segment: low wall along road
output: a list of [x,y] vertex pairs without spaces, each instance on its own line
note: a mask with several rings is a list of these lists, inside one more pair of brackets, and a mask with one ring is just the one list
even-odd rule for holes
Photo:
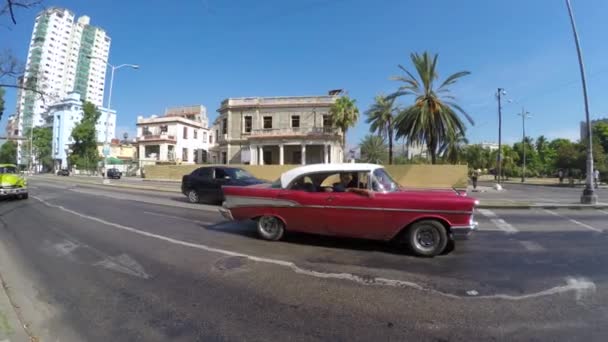
[[[434,188],[466,188],[468,180],[467,175],[468,170],[466,165],[387,165],[386,169],[395,179],[401,185],[407,187]],[[145,167],[145,179],[173,180],[181,180],[182,176],[190,173],[203,165],[151,165]],[[240,165],[232,164],[228,166],[244,168],[258,178],[272,181],[277,179],[284,172],[299,165]]]

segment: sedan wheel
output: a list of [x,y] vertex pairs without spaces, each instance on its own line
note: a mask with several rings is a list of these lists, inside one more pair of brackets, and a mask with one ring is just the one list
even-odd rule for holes
[[442,253],[446,247],[448,242],[447,232],[443,224],[435,220],[425,220],[414,223],[408,230],[407,237],[407,242],[410,248],[416,255],[428,257],[433,257]]
[[200,201],[200,199],[197,192],[194,190],[190,190],[187,195],[190,203],[199,203]]
[[258,219],[257,224],[257,229],[258,233],[262,238],[267,240],[274,241],[281,239],[285,231],[284,227],[285,227],[284,223],[278,218],[274,216],[263,216]]

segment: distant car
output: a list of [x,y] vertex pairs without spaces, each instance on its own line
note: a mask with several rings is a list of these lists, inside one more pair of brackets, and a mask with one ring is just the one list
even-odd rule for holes
[[0,198],[9,198],[28,199],[28,194],[27,183],[25,179],[18,173],[16,165],[12,164],[0,164]]
[[118,169],[114,168],[109,168],[106,173],[106,177],[110,179],[120,179],[122,175],[122,174]]
[[60,169],[62,170],[58,170],[57,173],[58,176],[69,176],[70,174],[69,170],[65,169]]
[[206,166],[194,170],[191,174],[183,176],[181,187],[182,193],[188,197],[189,202],[194,203],[198,203],[202,202],[220,204],[224,198],[222,191],[222,186],[226,185],[233,186],[246,186],[265,183],[265,181],[258,179],[245,170],[240,168],[230,167]]
[[404,189],[397,184],[382,166],[373,164],[346,163],[342,164],[318,164],[299,167],[283,173],[277,181],[267,186],[243,187],[223,186],[225,201],[219,212],[229,220],[256,220],[258,236],[267,240],[280,240],[285,231],[290,231],[398,242],[410,248],[416,255],[432,257],[449,250],[456,239],[468,237],[476,228],[477,224],[472,218],[477,201],[455,190],[438,190]]

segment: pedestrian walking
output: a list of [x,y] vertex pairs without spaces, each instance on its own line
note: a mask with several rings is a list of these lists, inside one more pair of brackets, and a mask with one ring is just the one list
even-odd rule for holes
[[476,190],[477,186],[478,178],[481,172],[481,170],[479,169],[474,169],[472,173],[471,178],[473,186],[473,189]]
[[561,184],[563,184],[564,174],[563,170],[560,169],[558,172],[559,182]]
[[594,173],[593,174],[594,178],[595,188],[599,188],[600,180],[600,174],[598,169],[595,169]]

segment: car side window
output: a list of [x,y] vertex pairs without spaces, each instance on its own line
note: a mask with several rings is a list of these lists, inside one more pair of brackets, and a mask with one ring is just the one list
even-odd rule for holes
[[212,169],[210,168],[201,168],[196,171],[195,172],[195,176],[205,179],[210,179],[212,176]]
[[302,176],[298,178],[291,184],[290,190],[302,191],[311,192],[316,192],[317,188],[314,183],[312,179],[308,176]]
[[227,175],[227,173],[222,169],[218,168],[216,169],[215,170],[215,179],[225,179]]

